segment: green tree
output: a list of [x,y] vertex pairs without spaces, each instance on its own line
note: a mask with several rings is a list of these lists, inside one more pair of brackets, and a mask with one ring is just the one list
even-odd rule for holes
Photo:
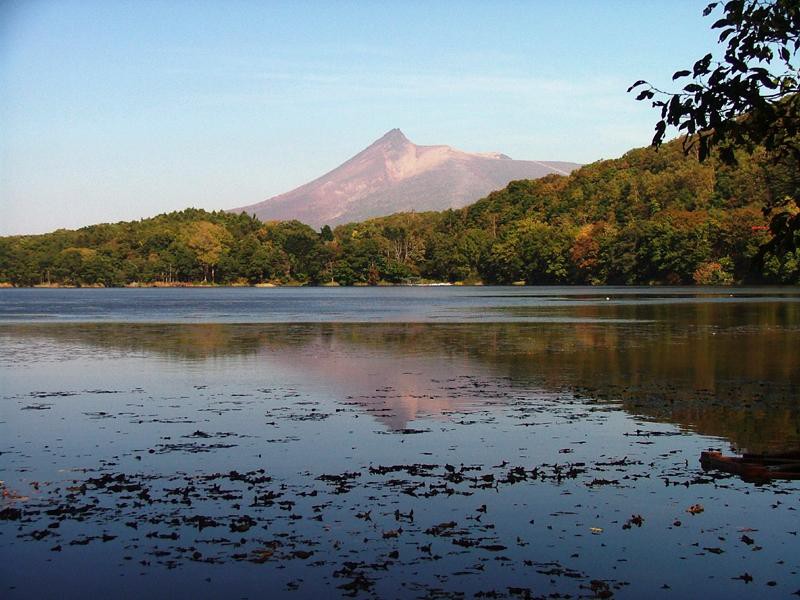
[[461,251],[458,238],[451,235],[437,233],[430,239],[427,249],[427,259],[425,265],[425,273],[428,277],[439,280],[454,281],[463,280],[469,277],[471,270],[469,259]]
[[515,234],[511,233],[501,239],[494,242],[481,262],[480,269],[481,276],[487,283],[496,284],[509,284],[522,278],[523,263],[517,248],[517,239]]
[[654,280],[660,280],[675,284],[692,282],[695,271],[706,261],[713,256],[711,249],[714,225],[706,212],[674,211],[665,211],[652,220],[644,223],[642,230],[642,242],[639,248],[639,263]]
[[318,233],[308,226],[296,220],[274,223],[266,227],[265,234],[266,239],[285,252],[289,259],[286,267],[285,278],[301,281],[318,281],[325,266],[325,257],[322,251],[324,245]]
[[568,281],[570,263],[568,255],[575,237],[564,227],[556,226],[530,219],[524,219],[517,224],[518,249],[523,265],[522,278],[529,284],[547,284],[564,283]]

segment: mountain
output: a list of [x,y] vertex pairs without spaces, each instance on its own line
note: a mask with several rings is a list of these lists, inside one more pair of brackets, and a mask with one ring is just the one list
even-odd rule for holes
[[552,173],[567,175],[580,165],[574,163],[514,160],[501,153],[467,153],[445,145],[420,146],[410,142],[399,129],[393,129],[368,147],[335,169],[317,179],[290,191],[255,204],[235,209],[229,212],[247,212],[265,221],[296,219],[317,228],[325,224],[334,225],[402,212],[420,212],[463,207],[506,185],[513,180],[539,178]]

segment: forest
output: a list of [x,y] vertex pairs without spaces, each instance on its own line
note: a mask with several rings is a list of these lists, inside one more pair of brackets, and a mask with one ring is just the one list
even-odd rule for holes
[[796,199],[800,197],[800,173],[759,149],[737,157],[734,166],[711,157],[702,162],[684,152],[680,139],[657,148],[633,149],[620,158],[588,164],[569,175],[516,181],[467,207],[440,212],[404,213],[317,231],[297,221],[263,222],[249,215],[189,209],[131,222],[94,225],[75,230],[0,238],[0,285],[26,286],[225,285],[368,285],[431,282],[557,284],[725,285],[743,283],[800,284],[800,231],[777,237],[775,229],[798,215]]

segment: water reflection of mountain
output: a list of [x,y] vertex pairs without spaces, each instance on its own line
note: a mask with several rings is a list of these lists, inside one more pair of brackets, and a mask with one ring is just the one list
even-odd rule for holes
[[20,348],[33,341],[55,343],[88,351],[153,354],[174,361],[195,361],[225,357],[250,357],[290,367],[329,386],[391,428],[403,428],[420,413],[436,416],[464,408],[470,396],[459,392],[458,385],[446,386],[440,382],[461,376],[506,377],[518,384],[552,391],[571,390],[600,401],[618,400],[628,412],[691,428],[701,433],[726,437],[738,446],[754,449],[800,442],[800,305],[791,303],[757,303],[728,305],[654,306],[589,306],[572,310],[573,316],[617,320],[594,323],[403,324],[191,325],[119,324],[12,325],[0,327],[3,346]]

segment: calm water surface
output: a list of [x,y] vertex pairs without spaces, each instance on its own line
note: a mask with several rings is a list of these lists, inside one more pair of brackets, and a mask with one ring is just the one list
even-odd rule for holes
[[249,597],[361,596],[366,597],[544,597],[555,594],[592,597],[788,597],[800,587],[800,482],[778,481],[758,486],[699,468],[701,450],[756,451],[800,450],[800,289],[594,288],[306,288],[298,289],[0,290],[0,564],[0,595],[10,597],[142,596]]
[[0,289],[0,321],[33,322],[49,321],[60,322],[271,323],[322,322],[406,322],[535,321],[581,321],[629,317],[628,308],[651,306],[699,305],[796,304],[800,291],[796,288],[746,288],[544,287],[455,287],[306,288],[30,289]]

